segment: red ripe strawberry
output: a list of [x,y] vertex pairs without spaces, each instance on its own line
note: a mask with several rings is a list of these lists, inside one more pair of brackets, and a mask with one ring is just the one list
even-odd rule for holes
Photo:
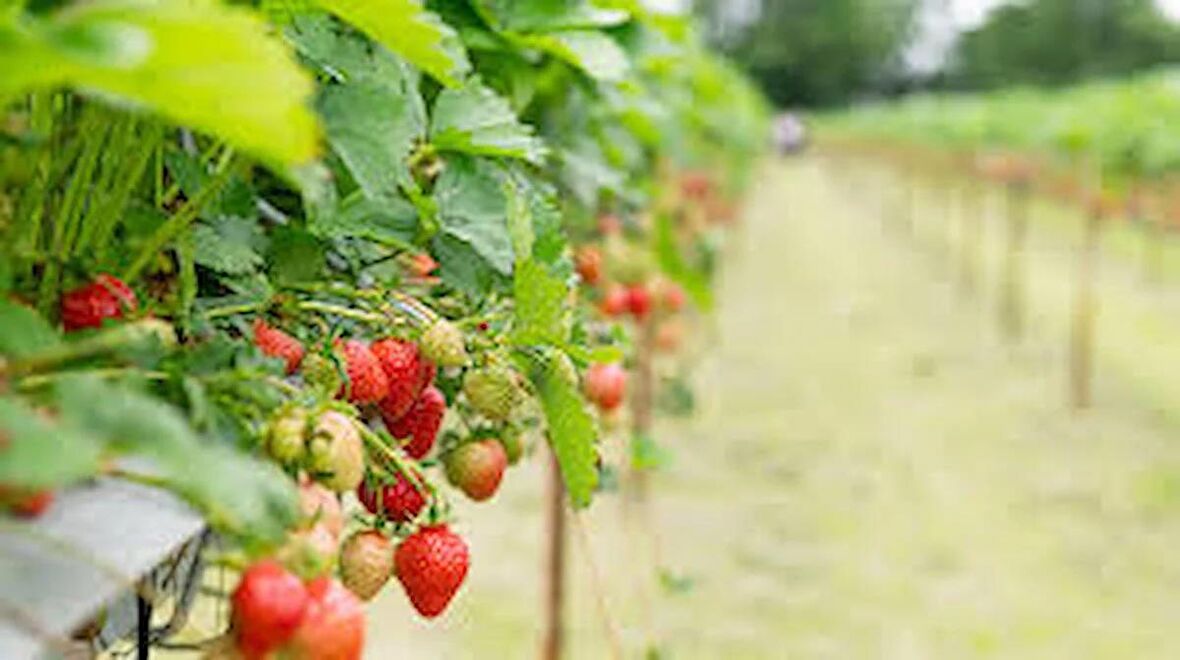
[[303,660],[360,660],[363,652],[365,632],[365,613],[361,601],[338,581],[328,577],[320,577],[308,583],[306,589],[309,597],[306,614],[295,635],[284,649],[284,658]]
[[411,256],[411,270],[416,277],[423,278],[430,277],[439,267],[439,263],[428,254],[422,253]]
[[669,312],[678,312],[684,307],[686,300],[685,294],[683,288],[678,284],[674,282],[662,279],[653,284],[653,290],[657,303],[662,310]]
[[17,517],[26,518],[36,518],[43,514],[53,502],[55,496],[53,491],[49,490],[31,491],[0,486],[0,507]]
[[356,533],[347,539],[340,550],[340,578],[345,587],[362,600],[370,600],[381,590],[393,574],[393,546],[390,540],[380,532],[373,530],[367,530]]
[[448,454],[444,460],[447,479],[474,501],[484,501],[492,497],[498,489],[508,462],[508,457],[501,443],[493,439],[488,439],[464,444]]
[[433,365],[422,356],[417,345],[413,342],[397,339],[384,339],[373,343],[370,348],[379,361],[387,376],[389,385],[388,394],[379,403],[382,415],[392,419],[400,418],[409,410],[426,385],[425,380],[433,378]]
[[615,363],[609,364],[594,364],[587,370],[585,382],[585,392],[588,399],[604,411],[614,410],[622,403],[626,388],[627,375],[625,370],[619,365]]
[[603,314],[609,317],[618,317],[627,311],[629,306],[629,298],[627,288],[617,284],[612,284],[606,289],[601,302],[600,307]]
[[436,387],[430,386],[425,390],[407,413],[394,421],[383,417],[388,429],[393,436],[400,440],[410,439],[404,447],[407,454],[414,459],[420,459],[428,454],[433,447],[446,409],[446,399]]
[[602,272],[602,256],[601,252],[597,247],[588,245],[578,249],[574,257],[576,269],[583,282],[589,285],[594,285],[600,280]]
[[254,339],[255,345],[266,355],[284,360],[288,374],[294,373],[299,367],[304,355],[304,347],[298,340],[281,330],[271,327],[260,318],[253,323]]
[[105,320],[122,318],[125,311],[134,312],[139,307],[135,293],[122,281],[110,275],[101,274],[91,284],[69,291],[63,295],[60,304],[60,313],[64,329],[68,331],[101,327]]
[[390,520],[401,523],[412,521],[426,505],[426,496],[417,490],[406,476],[397,473],[394,483],[371,487],[363,481],[357,490],[358,499],[368,511],[374,514],[383,514]]
[[469,553],[466,543],[445,525],[437,525],[423,528],[403,541],[395,551],[395,572],[413,606],[424,617],[433,618],[443,612],[465,579],[469,565]]
[[355,404],[365,404],[376,403],[385,397],[389,390],[389,381],[380,361],[364,343],[356,340],[347,340],[337,345],[343,357],[349,382],[337,396],[344,396],[347,391],[349,401]]
[[251,657],[260,657],[281,646],[293,637],[308,611],[308,590],[300,579],[274,560],[263,560],[252,565],[244,573],[232,596],[233,620],[239,648]]
[[652,297],[650,291],[643,283],[632,285],[626,289],[627,305],[627,310],[637,319],[641,320],[645,318],[651,310],[652,304]]

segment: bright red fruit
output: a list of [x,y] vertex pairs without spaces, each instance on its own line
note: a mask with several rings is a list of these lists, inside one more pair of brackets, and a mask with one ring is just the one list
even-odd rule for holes
[[390,520],[403,523],[413,520],[425,507],[426,501],[424,494],[418,491],[404,475],[397,473],[393,484],[382,484],[378,487],[372,488],[364,481],[357,489],[358,499],[368,511],[375,514],[382,513]]
[[26,518],[36,518],[43,514],[51,505],[55,497],[54,492],[49,490],[29,491],[7,488],[0,485],[0,507],[17,517]]
[[587,398],[601,409],[606,411],[615,410],[622,402],[626,391],[627,373],[621,366],[615,363],[608,364],[594,364],[587,370],[584,388]]
[[63,295],[60,304],[60,315],[65,331],[75,331],[80,329],[101,327],[105,320],[122,318],[125,312],[133,312],[139,308],[136,294],[122,281],[110,275],[101,274],[91,284],[69,291]]
[[364,404],[377,403],[389,393],[389,380],[379,360],[365,344],[356,340],[347,340],[337,345],[345,362],[349,384],[342,388],[338,396],[342,396],[347,392],[349,401],[356,404]]
[[306,590],[309,598],[302,623],[284,650],[287,654],[282,657],[302,660],[358,660],[362,657],[365,633],[365,615],[362,602],[338,581],[326,576],[314,580],[307,584]]
[[250,566],[243,574],[239,583],[232,596],[233,620],[238,647],[249,656],[263,656],[286,643],[300,627],[308,610],[309,600],[308,590],[300,579],[274,560],[262,560]]
[[403,541],[395,552],[395,572],[413,606],[423,617],[434,618],[444,611],[466,577],[469,565],[469,553],[466,543],[445,525],[437,525],[423,528]]
[[577,271],[583,282],[589,285],[594,285],[601,279],[602,261],[602,255],[600,250],[594,246],[583,246],[576,251],[575,256],[575,266]]
[[652,297],[650,292],[644,284],[634,284],[627,288],[626,292],[627,304],[627,310],[637,319],[643,320],[649,313],[652,306]]
[[378,404],[383,416],[393,419],[399,418],[408,412],[425,387],[427,380],[432,380],[434,365],[423,357],[416,343],[399,339],[384,339],[373,343],[370,348],[379,361],[388,378],[388,394]]
[[600,304],[601,311],[608,317],[617,317],[628,311],[629,305],[629,297],[627,288],[617,284],[613,284],[607,287]]
[[412,271],[417,277],[424,278],[431,276],[437,270],[439,266],[438,262],[431,257],[431,255],[424,253],[414,254],[411,259]]
[[281,330],[271,327],[260,318],[253,323],[254,341],[255,345],[266,355],[284,360],[288,374],[294,373],[299,367],[304,355],[304,347],[298,340]]
[[446,401],[444,395],[435,387],[431,386],[426,388],[408,412],[403,416],[395,420],[383,417],[389,431],[396,439],[408,441],[404,448],[407,454],[414,459],[420,459],[428,454],[433,447],[446,409]]
[[446,476],[450,482],[475,501],[483,501],[492,497],[498,489],[508,463],[508,457],[502,444],[493,438],[464,444],[448,454],[444,460]]

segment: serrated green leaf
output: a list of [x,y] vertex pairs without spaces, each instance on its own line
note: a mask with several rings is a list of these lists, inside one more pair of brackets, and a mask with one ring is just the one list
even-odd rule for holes
[[454,236],[444,232],[437,235],[432,239],[430,252],[440,264],[439,274],[443,282],[473,297],[483,296],[495,289],[507,278],[490,265],[470,244]]
[[291,165],[309,161],[316,153],[318,130],[307,103],[313,90],[310,77],[300,69],[285,46],[268,34],[268,26],[250,10],[215,3],[165,2],[142,3],[131,0],[103,0],[71,6],[47,19],[25,21],[18,25],[0,25],[0,72],[0,101],[29,91],[67,85],[143,105],[179,123],[218,135],[230,143],[274,163]]
[[574,381],[569,378],[572,368],[566,356],[558,351],[553,351],[546,356],[530,358],[529,376],[536,390],[545,417],[549,442],[557,458],[565,487],[574,507],[583,508],[589,505],[598,480],[595,447],[596,433],[593,420],[589,413]]
[[410,248],[418,230],[418,221],[415,209],[410,203],[400,197],[377,199],[368,199],[362,194],[355,194],[342,202],[332,213],[316,214],[308,227],[315,235],[325,238],[362,238],[386,245]]
[[0,299],[0,355],[17,358],[27,356],[42,350],[54,347],[62,342],[59,335],[44,318],[31,308],[9,300]]
[[615,345],[604,345],[591,348],[574,344],[566,344],[563,349],[579,364],[605,364],[622,361],[625,355],[622,349]]
[[552,275],[541,265],[530,258],[517,262],[514,281],[515,309],[515,320],[513,340],[517,345],[536,345],[545,344],[556,346],[564,344],[569,334],[565,304],[568,294],[568,287],[565,281]]
[[507,275],[512,272],[514,253],[507,223],[507,202],[503,172],[492,162],[480,159],[456,156],[447,160],[445,168],[435,185],[434,198],[437,204],[438,216],[442,231],[467,243],[497,272]]
[[458,85],[471,67],[461,40],[456,33],[435,14],[425,9],[419,0],[316,0],[321,7],[353,25],[370,37],[448,86]]
[[268,272],[272,280],[281,285],[286,285],[318,281],[323,277],[325,258],[323,244],[307,231],[294,227],[278,227],[271,234],[267,254]]
[[70,483],[95,473],[99,464],[101,442],[95,436],[72,425],[56,422],[28,407],[24,402],[9,396],[0,396],[0,437],[3,441],[0,451],[0,483],[10,487],[31,488],[51,487]]
[[523,35],[519,38],[521,43],[527,47],[546,52],[581,70],[589,76],[597,80],[611,82],[619,81],[626,77],[630,69],[630,63],[625,52],[610,36],[595,30],[565,30],[563,31]]
[[329,145],[345,164],[353,178],[371,200],[396,196],[400,185],[412,185],[412,178],[406,160],[415,142],[425,134],[425,120],[412,98],[385,85],[365,81],[329,86],[323,91],[318,104],[324,118]]
[[485,86],[476,78],[457,88],[443,90],[436,99],[431,120],[431,143],[440,150],[523,159],[538,164],[544,160],[546,149],[542,141],[534,135],[532,127],[521,123],[507,101]]
[[256,271],[263,263],[263,258],[260,252],[266,243],[260,227],[255,220],[232,217],[224,217],[213,221],[204,221],[192,227],[192,239],[194,247],[194,260],[199,265],[228,275],[240,275]]
[[555,2],[551,0],[476,0],[474,4],[482,16],[491,24],[499,29],[524,32],[549,31],[576,28],[607,27],[621,24],[630,19],[630,12],[624,10],[600,8],[585,0]]

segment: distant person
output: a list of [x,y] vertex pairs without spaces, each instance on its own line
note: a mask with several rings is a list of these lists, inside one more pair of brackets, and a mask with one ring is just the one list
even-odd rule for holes
[[774,121],[773,130],[773,137],[776,150],[783,156],[800,153],[807,145],[807,129],[799,114],[792,112],[785,112],[778,115]]

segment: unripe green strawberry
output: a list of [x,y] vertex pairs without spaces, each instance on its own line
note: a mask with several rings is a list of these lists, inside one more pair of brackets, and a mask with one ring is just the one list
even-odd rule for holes
[[465,365],[468,361],[464,336],[461,330],[447,319],[439,319],[422,335],[420,345],[421,351],[426,358],[441,367],[457,367]]
[[343,387],[343,380],[339,369],[332,359],[317,353],[312,353],[304,356],[300,369],[305,385],[314,391],[326,396],[333,395]]
[[271,420],[266,435],[266,449],[271,457],[283,464],[295,464],[303,459],[306,450],[305,437],[307,432],[309,415],[306,409],[299,407],[295,407],[282,410]]
[[495,421],[502,421],[508,418],[520,399],[520,392],[512,372],[504,367],[487,367],[489,368],[467,371],[461,388],[474,408],[484,416]]
[[316,419],[309,445],[310,463],[311,468],[321,482],[330,489],[339,493],[354,490],[360,483],[364,475],[364,447],[356,422],[343,413],[333,410],[327,410]]
[[445,471],[448,481],[476,501],[483,501],[491,498],[498,489],[508,462],[506,453],[502,445],[493,438],[464,444],[447,454],[444,458]]
[[390,540],[380,532],[373,530],[365,530],[357,533],[347,539],[341,548],[339,562],[341,583],[359,598],[366,601],[372,599],[384,586],[392,576],[394,565],[394,549]]

